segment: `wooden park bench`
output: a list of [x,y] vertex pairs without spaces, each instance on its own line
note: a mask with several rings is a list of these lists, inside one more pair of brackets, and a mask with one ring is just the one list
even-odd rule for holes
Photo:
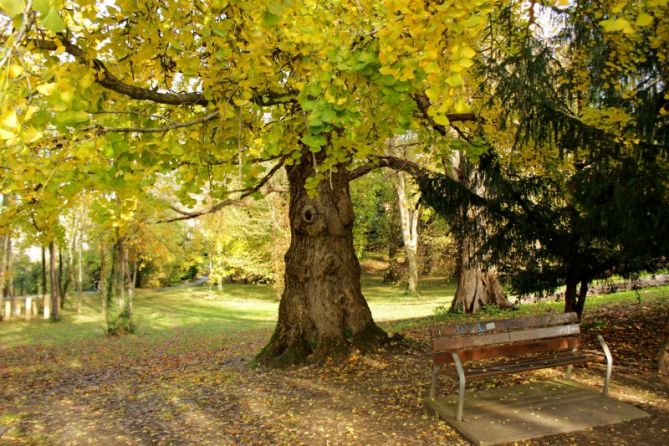
[[[581,350],[580,328],[576,313],[565,313],[535,317],[487,321],[456,325],[444,325],[436,326],[431,329],[433,367],[431,388],[429,397],[433,401],[437,396],[438,373],[441,367],[453,363],[455,367],[447,367],[447,372],[459,378],[459,394],[456,420],[462,421],[464,402],[466,379],[481,378],[502,374],[508,374],[567,365],[567,379],[570,378],[573,364],[592,362],[606,362],[606,371],[603,392],[607,396],[612,367],[612,356],[601,335],[597,336],[602,348],[603,352]],[[496,358],[514,358],[510,359],[480,362]]]

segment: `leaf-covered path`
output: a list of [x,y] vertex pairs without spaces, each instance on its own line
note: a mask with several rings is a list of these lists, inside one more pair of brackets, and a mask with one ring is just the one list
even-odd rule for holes
[[[403,445],[466,444],[453,430],[427,413],[423,405],[429,379],[427,329],[419,324],[403,331],[407,341],[395,344],[386,353],[365,357],[353,357],[344,365],[320,367],[312,366],[282,370],[252,369],[247,365],[271,333],[265,329],[215,336],[182,329],[154,338],[131,337],[81,341],[59,346],[25,346],[2,350],[0,362],[0,424],[10,428],[0,441],[4,445],[139,445],[231,444],[382,445]],[[616,361],[612,395],[637,405],[653,415],[648,419],[549,438],[527,444],[635,444],[669,444],[669,387],[654,380],[653,362],[661,340],[657,336],[666,320],[668,310],[665,304],[653,303],[609,305],[588,312],[584,325],[587,341],[595,347],[594,335],[602,332],[612,348]],[[470,389],[559,376],[559,369],[471,384]],[[576,380],[599,387],[602,370],[596,366],[577,369]],[[443,382],[445,391],[454,391],[454,382]]]

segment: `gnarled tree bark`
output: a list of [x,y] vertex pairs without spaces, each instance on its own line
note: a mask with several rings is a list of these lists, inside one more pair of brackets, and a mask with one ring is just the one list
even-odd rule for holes
[[309,197],[304,182],[315,173],[311,156],[303,156],[301,163],[286,167],[290,188],[289,216],[291,231],[291,242],[285,257],[285,286],[279,309],[279,319],[274,333],[269,343],[259,354],[257,359],[261,364],[280,366],[347,356],[354,348],[364,352],[374,350],[387,340],[387,335],[374,322],[360,286],[360,267],[353,245],[353,232],[354,214],[349,189],[349,173],[344,169],[331,173],[317,188],[316,195]]
[[[504,308],[513,308],[512,304],[506,299],[496,274],[493,270],[482,270],[472,261],[477,248],[473,239],[465,238],[458,241],[458,256],[457,267],[458,285],[455,296],[451,304],[451,312],[461,307],[464,313],[474,313],[483,306],[492,305]],[[477,174],[473,167],[461,152],[455,152],[452,161],[452,169],[451,176],[464,185],[471,188]],[[475,210],[463,208],[460,214],[462,219],[469,221],[471,225],[481,225],[485,224]],[[478,193],[485,194],[480,186]]]
[[460,241],[459,246],[457,269],[458,283],[456,293],[451,305],[451,311],[455,311],[461,308],[464,313],[474,313],[484,306],[497,306],[501,308],[513,308],[513,306],[506,298],[495,272],[490,270],[486,271],[482,270],[471,264],[470,255],[470,250],[467,245],[466,241]]

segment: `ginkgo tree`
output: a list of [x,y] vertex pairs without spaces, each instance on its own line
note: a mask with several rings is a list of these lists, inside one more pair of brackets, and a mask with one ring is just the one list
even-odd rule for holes
[[[12,178],[3,179],[4,193],[25,193],[27,184],[42,184],[61,158],[73,176],[65,184],[75,183],[100,190],[147,188],[166,176],[176,183],[175,219],[195,218],[247,198],[261,195],[272,176],[282,168],[287,172],[290,194],[291,243],[286,255],[285,284],[275,333],[259,357],[262,363],[283,364],[346,354],[353,348],[371,350],[386,341],[386,334],[375,324],[360,288],[360,270],[352,240],[353,211],[348,182],[378,167],[389,166],[412,171],[403,160],[384,155],[386,143],[397,135],[415,132],[428,147],[441,147],[452,123],[474,120],[466,83],[480,81],[466,73],[478,56],[479,41],[498,2],[491,0],[454,1],[354,0],[311,1],[273,0],[144,1],[116,0],[2,0],[4,45],[0,61],[2,163],[11,163]],[[528,22],[528,4],[511,1],[518,20]],[[204,193],[218,201],[206,206],[196,198]],[[38,169],[30,169],[35,154],[42,154]]]

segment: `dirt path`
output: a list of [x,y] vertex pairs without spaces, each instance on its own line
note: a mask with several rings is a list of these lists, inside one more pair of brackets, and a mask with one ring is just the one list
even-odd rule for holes
[[[423,405],[429,380],[429,367],[426,329],[414,329],[403,333],[409,341],[392,347],[392,351],[368,357],[353,357],[344,365],[324,367],[311,366],[284,370],[250,369],[247,364],[271,334],[266,331],[256,331],[233,337],[203,338],[187,331],[179,331],[166,338],[149,342],[142,338],[108,339],[60,347],[25,347],[2,351],[0,362],[0,424],[10,427],[0,441],[1,445],[262,445],[409,445],[466,445],[454,431],[428,414]],[[617,358],[612,395],[652,413],[652,418],[566,435],[557,436],[524,444],[570,445],[575,444],[646,445],[669,444],[669,387],[654,380],[653,360],[660,341],[653,336],[667,319],[667,308],[652,304],[610,307],[588,315],[584,322],[586,342],[596,347],[595,335],[602,332]],[[559,369],[503,378],[492,381],[471,383],[474,389],[561,376]],[[582,383],[600,386],[601,368],[577,368],[575,378]],[[444,391],[455,391],[455,382],[443,382]]]

